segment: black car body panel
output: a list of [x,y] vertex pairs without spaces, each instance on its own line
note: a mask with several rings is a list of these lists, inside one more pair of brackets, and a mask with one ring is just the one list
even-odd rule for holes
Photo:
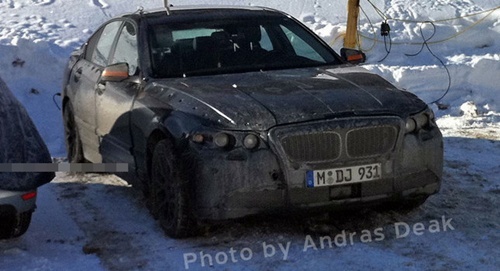
[[[224,219],[264,212],[304,209],[311,210],[329,210],[348,205],[367,204],[387,200],[424,198],[438,191],[441,183],[443,154],[442,137],[428,106],[413,94],[398,89],[384,79],[361,68],[346,64],[327,44],[290,16],[267,8],[249,7],[173,7],[169,16],[165,11],[129,14],[112,20],[99,29],[80,50],[71,56],[65,75],[63,94],[63,108],[73,107],[85,158],[92,162],[124,162],[129,164],[130,174],[122,177],[140,188],[147,190],[152,170],[152,156],[158,141],[169,140],[183,165],[189,165],[184,176],[194,192],[193,212],[198,219]],[[333,180],[331,174],[348,174],[354,171],[378,175],[373,180],[350,183],[349,175]],[[101,64],[95,57],[100,40],[107,40],[109,59]],[[260,34],[247,28],[262,21]],[[120,40],[126,38],[132,46],[121,49]],[[104,74],[117,74],[116,80],[102,80]],[[123,62],[128,64],[129,75],[123,69]],[[196,32],[189,32],[191,27],[198,27]]]
[[[0,80],[0,163],[6,164],[31,163],[53,163],[50,154],[45,144],[38,131],[24,107],[9,90],[1,78]],[[52,180],[56,175],[52,172],[14,172],[0,171],[0,189],[14,191],[27,191],[32,190]]]

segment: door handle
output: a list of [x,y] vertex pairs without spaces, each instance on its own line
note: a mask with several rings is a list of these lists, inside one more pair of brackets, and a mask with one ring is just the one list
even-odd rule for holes
[[96,91],[98,95],[102,95],[104,92],[106,87],[106,83],[104,82],[100,82],[97,84]]

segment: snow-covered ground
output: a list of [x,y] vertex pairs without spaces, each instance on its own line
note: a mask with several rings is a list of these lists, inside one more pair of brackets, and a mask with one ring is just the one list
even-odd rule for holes
[[[0,242],[0,270],[186,270],[186,265],[191,270],[378,270],[497,270],[500,265],[500,177],[500,13],[498,0],[371,0],[360,0],[363,11],[360,18],[361,46],[368,58],[365,68],[381,75],[398,86],[413,92],[429,103],[436,101],[449,89],[445,97],[432,105],[445,138],[445,171],[442,191],[428,200],[422,207],[410,212],[366,210],[333,218],[253,218],[223,223],[207,228],[204,236],[183,240],[173,240],[166,237],[143,205],[139,194],[116,177],[90,174],[69,176],[61,172],[53,182],[40,188],[37,208],[29,231],[18,239]],[[54,157],[65,156],[61,113],[54,103],[53,95],[60,91],[64,65],[71,51],[81,45],[97,27],[109,18],[142,6],[146,8],[161,7],[163,1],[115,0],[0,0],[0,75],[29,112]],[[169,1],[174,5],[199,4],[259,5],[280,9],[298,18],[317,33],[337,50],[341,48],[345,29],[347,1],[295,0],[215,0],[181,1]],[[392,47],[387,57],[383,39],[379,34],[380,24],[386,18],[391,28]],[[333,244],[329,248],[328,236]],[[425,39],[429,47],[422,44]]]

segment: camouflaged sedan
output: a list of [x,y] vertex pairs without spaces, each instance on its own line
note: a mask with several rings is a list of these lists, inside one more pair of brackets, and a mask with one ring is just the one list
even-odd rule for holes
[[413,94],[398,89],[380,77],[348,63],[305,26],[287,14],[266,7],[175,7],[158,11],[138,11],[109,21],[99,28],[81,49],[72,54],[66,70],[63,97],[65,128],[69,157],[72,162],[129,163],[129,173],[121,176],[143,191],[150,211],[170,237],[184,237],[190,235],[197,222],[233,218],[268,212],[328,211],[344,207],[389,201],[417,205],[440,189],[443,163],[443,142],[431,109]]

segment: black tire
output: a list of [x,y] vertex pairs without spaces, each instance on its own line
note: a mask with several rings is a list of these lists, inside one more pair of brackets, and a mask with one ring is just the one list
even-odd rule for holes
[[185,238],[193,235],[195,224],[193,220],[191,207],[190,184],[182,164],[181,160],[177,158],[172,143],[166,139],[160,141],[155,147],[153,152],[151,181],[149,197],[149,204],[150,210],[154,217],[158,219],[162,228],[167,235],[173,238]]
[[24,234],[28,229],[31,222],[32,214],[31,210],[27,212],[21,213],[19,216],[17,227],[15,231],[14,237],[18,237]]
[[8,215],[4,214],[0,218],[2,222],[0,226],[0,239],[9,239],[18,237],[24,234],[28,229],[31,222],[32,210],[27,212],[21,213],[18,217],[13,213]]
[[83,150],[81,141],[80,137],[74,117],[73,109],[70,103],[68,102],[64,109],[63,116],[64,114],[64,119],[65,141],[66,145],[68,162],[73,163],[84,163],[85,161],[83,154]]
[[422,197],[407,199],[403,199],[393,202],[389,203],[388,208],[398,211],[406,212],[411,211],[419,207],[423,204],[424,204],[428,197],[429,196],[422,196]]
[[421,197],[413,199],[408,199],[401,202],[401,208],[407,210],[412,210],[419,207],[423,204],[425,203],[425,202],[428,198],[428,196],[425,196]]

